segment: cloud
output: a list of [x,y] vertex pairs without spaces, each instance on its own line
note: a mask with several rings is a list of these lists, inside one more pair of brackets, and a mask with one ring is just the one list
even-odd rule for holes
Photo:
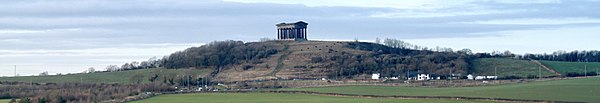
[[585,18],[529,18],[525,19],[512,19],[494,20],[480,21],[466,22],[462,22],[460,23],[471,24],[500,24],[505,25],[503,24],[516,25],[555,25],[574,24],[595,24],[600,23],[600,19],[596,18],[597,19]]

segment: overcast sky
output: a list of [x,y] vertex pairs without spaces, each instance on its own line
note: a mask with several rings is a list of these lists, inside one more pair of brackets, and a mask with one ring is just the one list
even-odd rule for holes
[[102,71],[106,65],[145,60],[152,57],[159,57],[193,46],[198,46],[208,42],[219,40],[232,40],[255,41],[265,37],[276,38],[275,24],[282,22],[293,22],[301,20],[308,22],[308,38],[315,40],[352,40],[356,38],[363,41],[372,41],[376,38],[394,38],[429,47],[441,46],[456,49],[469,48],[476,52],[485,52],[509,50],[519,54],[552,52],[558,50],[597,50],[600,46],[598,40],[600,36],[600,1],[596,0],[376,0],[223,0],[92,0],[1,0],[0,5],[0,76],[14,76],[14,65],[17,65],[17,73],[23,76],[47,71],[51,74],[80,72],[89,67],[94,67]]

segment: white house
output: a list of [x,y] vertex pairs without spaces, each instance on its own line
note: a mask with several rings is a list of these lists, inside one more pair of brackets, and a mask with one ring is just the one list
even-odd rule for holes
[[497,76],[477,76],[476,75],[475,80],[487,80],[496,79],[499,77]]
[[499,77],[497,76],[486,76],[486,79],[497,79]]
[[430,80],[431,79],[429,74],[418,74],[417,80]]
[[468,76],[467,74],[467,79],[472,80],[474,79],[473,75],[469,74]]
[[400,78],[397,77],[392,77],[389,79],[396,80]]
[[380,73],[373,73],[371,79],[373,79],[378,80],[380,77]]

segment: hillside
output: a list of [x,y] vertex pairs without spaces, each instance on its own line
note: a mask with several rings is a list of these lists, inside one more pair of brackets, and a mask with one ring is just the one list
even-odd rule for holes
[[219,42],[214,42],[204,46],[190,48],[172,54],[162,61],[167,68],[213,68],[216,70],[211,73],[212,81],[223,82],[250,81],[261,80],[284,79],[314,79],[318,78],[341,79],[368,79],[367,74],[376,73],[380,73],[384,76],[405,76],[406,72],[419,73],[426,73],[442,75],[457,74],[464,74],[468,72],[468,55],[451,52],[435,52],[427,50],[415,50],[404,48],[394,48],[380,44],[361,42],[307,41],[278,41],[256,42],[245,43],[237,41],[223,41]]
[[[186,80],[183,76],[190,76],[189,80],[193,82],[208,79],[214,82],[226,82],[272,80],[277,79],[318,79],[322,78],[335,79],[368,79],[371,73],[380,73],[384,76],[394,76],[405,77],[407,72],[414,73],[425,73],[443,75],[469,73],[467,60],[471,58],[467,55],[450,52],[437,52],[426,50],[415,50],[404,48],[394,48],[380,44],[361,42],[308,41],[299,42],[295,41],[273,41],[244,43],[240,41],[220,41],[197,47],[192,47],[182,51],[176,52],[160,60],[152,61],[149,67],[160,64],[161,68],[149,69],[141,69],[146,67],[136,67],[131,64],[125,64],[119,68],[112,69],[113,72],[103,72],[99,73],[41,76],[5,77],[0,78],[1,81],[44,82],[79,82],[102,83],[149,83],[149,78],[155,76],[159,81],[171,80],[175,81]],[[179,81],[180,84],[186,81]]]
[[541,63],[553,69],[562,74],[567,74],[572,72],[579,73],[584,73],[585,71],[586,65],[587,67],[587,72],[594,72],[598,73],[598,70],[600,70],[600,62],[569,62],[551,61],[541,61]]
[[123,71],[111,72],[91,73],[75,74],[61,75],[39,76],[32,76],[10,77],[4,77],[0,78],[0,81],[19,81],[24,82],[47,83],[54,83],[73,82],[96,83],[122,83],[127,84],[140,82],[143,83],[149,83],[149,77],[157,75],[162,78],[162,77],[166,76],[168,77],[185,75],[206,76],[212,70],[208,69],[171,69],[153,68],[151,69],[144,69]]
[[506,58],[481,58],[473,61],[472,62],[474,70],[473,74],[476,75],[494,75],[496,71],[500,79],[501,78],[505,78],[511,76],[521,77],[524,78],[532,76],[538,77],[540,71],[541,71],[542,77],[554,76],[558,76],[557,75],[547,70],[542,68],[538,65],[531,61],[527,60],[521,60]]

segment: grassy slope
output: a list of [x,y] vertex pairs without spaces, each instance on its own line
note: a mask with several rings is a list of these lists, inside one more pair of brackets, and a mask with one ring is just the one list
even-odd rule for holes
[[286,89],[288,90],[311,91],[331,93],[357,94],[370,95],[395,95],[418,96],[453,96],[476,97],[508,98],[519,99],[553,100],[562,101],[571,101],[594,102],[600,102],[600,84],[600,80],[599,76],[594,78],[585,78],[565,80],[561,80],[537,82],[520,84],[513,84],[493,86],[469,87],[445,88],[408,87],[371,86],[353,86],[331,87],[309,88],[298,88]]
[[314,95],[304,94],[285,94],[263,93],[205,93],[203,94],[187,94],[165,95],[160,96],[140,101],[133,102],[135,103],[166,103],[170,102],[187,103],[444,103],[467,102],[483,102],[481,101],[465,101],[447,100],[425,99],[384,99],[362,98],[343,97],[327,96]]
[[[518,60],[506,58],[480,58],[482,59],[477,59],[473,61],[472,62],[474,66],[475,70],[474,75],[494,75],[495,70],[494,70],[497,66],[497,72],[499,77],[504,77],[514,75],[514,76],[527,77],[528,75],[532,75],[536,76],[540,75],[538,73],[539,65],[527,60]],[[553,73],[542,68],[541,70],[543,77],[550,76],[556,75],[554,74]]]
[[11,99],[0,99],[0,103],[8,103],[10,100]]
[[591,72],[593,71],[600,70],[600,63],[598,62],[569,62],[551,61],[541,61],[541,63],[553,69],[562,74],[566,74],[569,72],[575,72],[582,73],[585,71],[585,67],[587,64],[587,72]]
[[145,69],[125,71],[113,72],[96,73],[84,74],[58,75],[44,76],[35,76],[13,77],[0,77],[0,81],[14,81],[31,82],[29,81],[41,83],[48,82],[78,82],[83,81],[81,82],[96,83],[133,83],[134,81],[133,77],[137,75],[143,75],[142,79],[145,83],[149,82],[149,77],[155,74],[159,74],[160,76],[167,75],[173,75],[171,76],[188,74],[197,75],[204,75],[208,74],[212,70],[204,69],[200,70],[192,69],[164,69],[154,68],[152,69]]

